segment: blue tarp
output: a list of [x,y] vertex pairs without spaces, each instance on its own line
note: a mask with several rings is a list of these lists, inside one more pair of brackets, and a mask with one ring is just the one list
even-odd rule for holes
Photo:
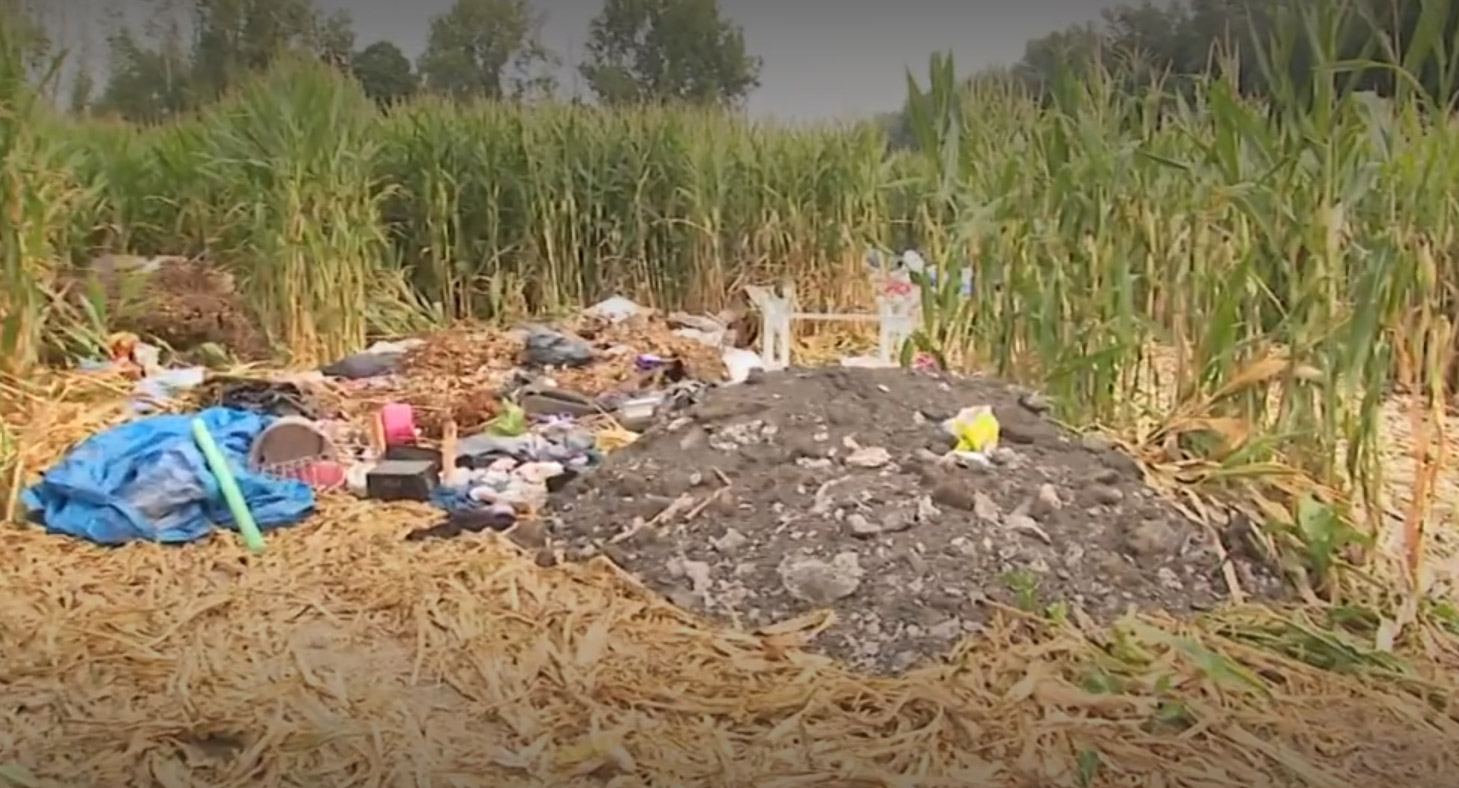
[[253,440],[274,420],[268,416],[225,408],[212,408],[195,415],[162,415],[135,420],[84,440],[22,495],[22,501],[49,531],[107,545],[118,545],[133,541],[189,542],[207,535],[216,524],[236,529],[236,524],[190,431],[193,418],[201,418],[229,463],[241,491],[261,531],[299,522],[314,509],[314,492],[303,482],[270,478],[247,471],[246,457]]

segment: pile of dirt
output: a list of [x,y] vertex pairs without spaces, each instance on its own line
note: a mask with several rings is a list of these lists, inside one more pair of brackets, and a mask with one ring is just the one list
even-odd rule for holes
[[[1101,439],[1069,435],[1042,416],[1043,402],[997,381],[885,370],[832,368],[771,374],[746,385],[714,389],[686,415],[655,429],[559,493],[550,529],[570,558],[604,554],[676,603],[749,627],[762,627],[822,608],[834,609],[837,621],[812,644],[861,668],[895,672],[946,650],[990,619],[989,599],[1044,613],[1055,604],[1106,622],[1133,608],[1179,612],[1210,608],[1227,596],[1220,557],[1208,533],[1147,487],[1136,463]],[[990,405],[1002,426],[1002,443],[988,466],[962,467],[941,460],[952,444],[938,425],[963,407]],[[1281,585],[1270,570],[1240,557],[1236,570],[1247,594],[1280,594]]]
[[147,273],[137,303],[112,304],[116,330],[131,332],[149,341],[158,341],[183,354],[209,344],[220,346],[241,361],[256,361],[269,358],[268,342],[258,327],[258,320],[247,307],[230,274],[205,262],[183,259],[169,259],[154,271]]

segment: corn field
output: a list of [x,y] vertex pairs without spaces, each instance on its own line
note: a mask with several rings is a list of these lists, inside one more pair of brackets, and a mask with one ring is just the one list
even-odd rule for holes
[[[719,308],[742,284],[791,277],[810,307],[867,307],[859,277],[866,249],[918,245],[931,261],[970,265],[977,284],[972,298],[934,288],[917,342],[950,358],[1041,384],[1076,419],[1129,422],[1130,391],[1153,346],[1175,348],[1180,360],[1167,422],[1185,418],[1185,432],[1222,433],[1232,419],[1264,426],[1260,437],[1204,453],[1233,474],[1277,457],[1319,478],[1370,487],[1378,471],[1372,449],[1378,400],[1396,377],[1421,383],[1441,400],[1454,308],[1459,133],[1414,88],[1387,100],[1337,93],[1331,79],[1316,79],[1316,109],[1304,112],[1243,97],[1225,80],[1213,79],[1191,98],[1130,97],[1113,78],[1060,85],[1051,104],[1038,102],[1010,87],[955,88],[950,62],[934,61],[930,80],[911,101],[920,152],[888,155],[883,131],[869,123],[787,129],[684,108],[609,112],[575,106],[464,106],[424,101],[383,114],[353,85],[317,65],[287,64],[197,117],[148,129],[56,118],[27,103],[17,77],[0,72],[0,364],[32,364],[53,329],[46,285],[55,270],[108,249],[145,254],[200,254],[235,271],[270,338],[301,360],[325,358],[360,346],[368,334],[456,320],[552,313],[614,294],[688,310]],[[1292,37],[1336,41],[1342,11],[1315,4],[1295,17]]]

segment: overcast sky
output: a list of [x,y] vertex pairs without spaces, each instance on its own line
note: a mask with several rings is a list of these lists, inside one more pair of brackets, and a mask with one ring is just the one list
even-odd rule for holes
[[[1029,38],[1097,17],[1101,7],[1117,4],[1111,0],[1030,0],[999,3],[988,0],[739,0],[720,0],[723,13],[743,26],[750,50],[764,59],[761,88],[752,95],[751,108],[757,115],[772,115],[790,119],[827,119],[845,115],[871,113],[898,108],[905,95],[905,68],[923,75],[932,51],[952,50],[961,73],[991,64],[1016,62]],[[354,17],[361,47],[383,38],[395,42],[414,59],[425,45],[429,16],[446,11],[454,0],[316,0],[323,9],[348,9]],[[564,58],[563,87],[572,88],[590,20],[601,8],[601,0],[534,0],[534,5],[547,15],[544,42]],[[73,7],[115,5],[119,0],[50,0]],[[94,13],[76,11],[75,16],[97,17]]]

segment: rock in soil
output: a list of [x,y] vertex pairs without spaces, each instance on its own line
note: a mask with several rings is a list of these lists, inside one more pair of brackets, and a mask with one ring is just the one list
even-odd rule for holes
[[[674,601],[747,628],[763,627],[825,606],[837,612],[836,623],[809,645],[864,669],[890,673],[944,653],[990,618],[989,599],[1041,612],[1058,602],[1106,623],[1133,607],[1179,613],[1210,608],[1227,597],[1222,573],[1207,533],[1144,485],[1137,465],[1105,442],[1068,434],[1043,418],[1044,407],[1030,407],[1028,396],[999,381],[890,370],[830,368],[768,373],[758,385],[715,388],[684,417],[653,429],[554,496],[553,540],[570,556],[604,554]],[[989,462],[958,465],[943,461],[937,420],[972,405],[990,405],[1010,439]],[[1259,565],[1246,564],[1240,575],[1268,580],[1252,592],[1276,593],[1281,586]]]

